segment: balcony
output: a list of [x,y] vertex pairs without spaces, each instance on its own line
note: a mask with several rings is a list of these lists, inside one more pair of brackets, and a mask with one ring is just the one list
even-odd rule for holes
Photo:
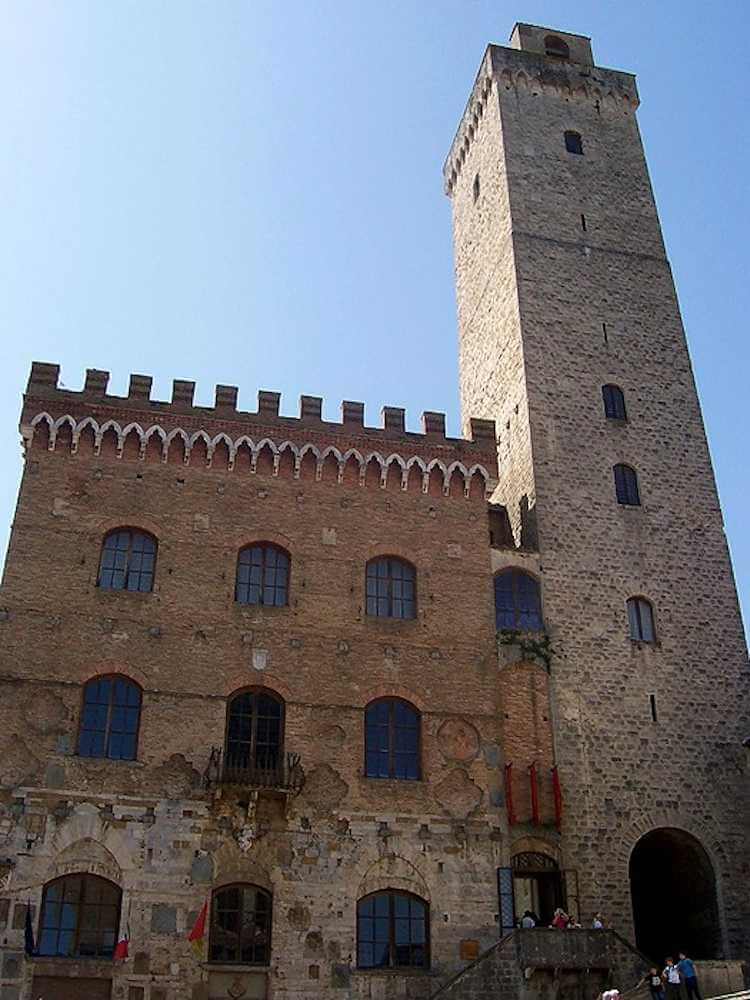
[[305,774],[300,762],[300,755],[292,752],[257,755],[253,758],[228,756],[219,747],[214,747],[211,751],[208,764],[203,776],[203,785],[208,790],[224,788],[254,792],[269,792],[285,796],[296,795],[300,792],[304,784]]

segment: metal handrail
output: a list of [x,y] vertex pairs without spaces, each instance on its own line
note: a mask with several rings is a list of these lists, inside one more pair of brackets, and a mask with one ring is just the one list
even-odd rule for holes
[[250,789],[264,789],[296,793],[300,791],[304,782],[304,774],[300,762],[300,755],[294,752],[261,754],[253,758],[235,755],[229,756],[219,748],[214,747],[211,751],[208,765],[203,777],[204,787],[209,788],[221,785],[239,786]]

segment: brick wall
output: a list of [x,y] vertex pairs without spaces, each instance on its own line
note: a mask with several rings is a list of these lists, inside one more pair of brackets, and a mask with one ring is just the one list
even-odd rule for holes
[[[90,871],[120,884],[131,930],[131,959],[112,970],[114,996],[205,996],[222,985],[198,966],[185,938],[211,888],[236,880],[257,884],[273,892],[273,946],[266,987],[276,997],[390,996],[403,989],[401,976],[356,971],[356,899],[386,886],[411,891],[428,901],[432,917],[431,972],[409,978],[412,995],[426,995],[440,979],[462,965],[460,941],[491,943],[497,933],[495,871],[509,856],[502,788],[503,766],[486,497],[495,458],[491,428],[475,423],[475,442],[446,439],[439,420],[422,435],[406,435],[399,427],[329,426],[307,412],[299,418],[203,412],[187,403],[158,404],[131,394],[128,402],[104,396],[92,372],[82,394],[56,389],[54,367],[35,367],[21,419],[28,453],[2,590],[0,822],[13,868],[3,893],[10,906],[2,932],[11,948],[23,948],[23,919],[12,915],[29,896],[38,914],[44,883],[65,872]],[[205,791],[201,782],[212,748],[223,744],[228,696],[246,686],[266,686],[285,700],[285,748],[299,753],[306,780],[300,796],[261,795],[255,805],[231,792]],[[115,672],[128,675],[144,689],[137,761],[92,760],[75,754],[83,684],[94,675]],[[422,781],[370,780],[363,775],[364,708],[374,697],[404,697],[422,712]],[[141,527],[159,540],[154,590],[145,594],[105,591],[96,586],[102,538],[117,526]],[[233,580],[239,547],[257,539],[278,543],[292,556],[289,607],[275,608],[236,605]],[[373,620],[364,613],[365,564],[379,554],[402,555],[417,568],[417,618],[412,621]],[[35,960],[8,986],[29,991],[33,963],[37,976],[84,975],[88,964]],[[394,476],[386,459],[395,455],[404,461]],[[351,476],[346,452],[358,448]],[[243,435],[254,444],[242,461]],[[245,971],[247,990],[259,984]],[[166,433],[146,436],[152,424]]]

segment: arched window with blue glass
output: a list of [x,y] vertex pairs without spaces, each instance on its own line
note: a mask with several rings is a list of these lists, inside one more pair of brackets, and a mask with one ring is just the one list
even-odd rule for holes
[[83,704],[79,727],[78,752],[80,756],[121,760],[132,760],[136,758],[142,698],[141,687],[125,676],[113,674],[95,677],[85,684],[83,694]]
[[540,590],[539,583],[534,577],[522,570],[514,568],[510,568],[496,574],[494,581],[496,622],[496,630],[531,631],[539,631],[543,629]]
[[128,528],[119,528],[110,532],[105,536],[102,547],[97,586],[103,590],[122,590],[145,593],[153,590],[157,543],[153,536],[141,530]]
[[373,968],[429,968],[429,909],[426,901],[413,894],[389,889],[370,894],[360,899],[357,904],[357,966],[364,969]]
[[366,612],[368,616],[398,619],[414,619],[416,615],[416,574],[414,566],[405,560],[392,556],[384,556],[370,560],[366,567]]
[[289,600],[290,556],[285,550],[271,543],[259,542],[245,547],[239,552],[235,588],[235,601],[240,604],[279,607],[288,606]]
[[115,948],[120,918],[121,890],[116,884],[102,877],[86,873],[76,873],[63,876],[45,884],[42,902],[37,951],[40,956],[72,958],[111,959]]
[[234,883],[215,890],[212,897],[209,943],[209,962],[254,965],[267,965],[270,959],[271,937],[272,898],[269,892],[255,885],[240,883]]
[[421,776],[420,759],[420,714],[412,704],[397,698],[383,698],[370,703],[365,709],[365,776],[371,778],[406,780],[419,780]]

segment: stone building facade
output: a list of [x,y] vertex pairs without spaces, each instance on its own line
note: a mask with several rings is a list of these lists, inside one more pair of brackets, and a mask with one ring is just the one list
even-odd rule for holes
[[[646,952],[683,943],[701,958],[741,959],[747,955],[747,788],[748,670],[734,586],[695,388],[636,123],[637,93],[631,75],[594,67],[588,39],[518,24],[508,48],[489,46],[444,171],[454,210],[464,439],[447,439],[443,414],[424,413],[422,434],[406,433],[403,410],[385,407],[380,428],[365,426],[362,404],[345,401],[338,424],[321,420],[321,400],[303,395],[298,418],[280,417],[278,393],[260,392],[255,413],[238,412],[236,388],[218,385],[214,407],[195,407],[193,382],[176,381],[170,403],[150,399],[151,379],[133,374],[127,398],[107,394],[108,373],[89,369],[81,392],[59,387],[57,365],[33,364],[21,415],[25,466],[2,587],[0,618],[0,992],[1,1000],[291,998],[379,1000],[460,993],[459,975],[532,909],[545,923],[559,904],[588,925],[597,910]],[[663,875],[674,942],[649,923],[649,885]],[[565,947],[586,962],[602,947],[588,937]],[[114,945],[126,937],[128,957],[113,958]]]

